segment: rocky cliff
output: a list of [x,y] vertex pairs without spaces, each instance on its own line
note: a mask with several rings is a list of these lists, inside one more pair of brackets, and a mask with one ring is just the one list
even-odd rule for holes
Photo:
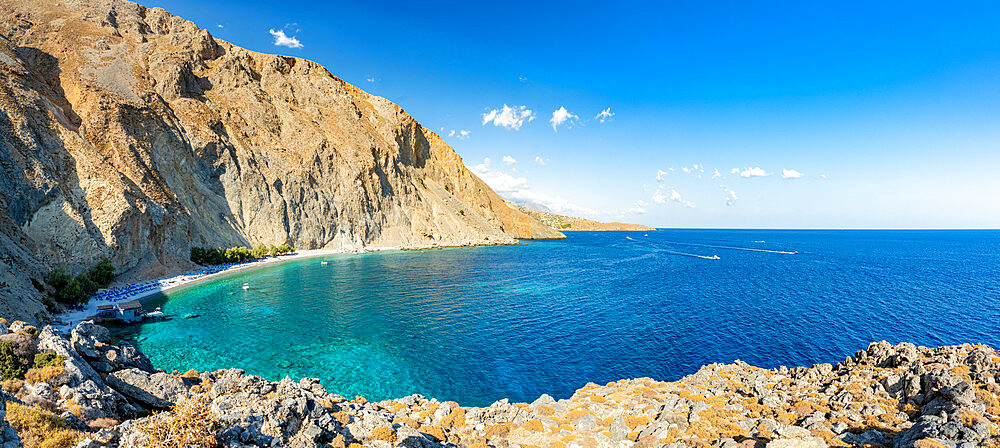
[[157,275],[185,267],[191,245],[245,245],[290,243],[299,248],[423,247],[433,245],[505,244],[517,238],[550,238],[562,236],[514,209],[465,168],[460,157],[436,134],[426,129],[395,104],[346,83],[315,62],[289,57],[256,53],[214,38],[209,32],[163,10],[117,0],[22,1],[0,0],[0,283],[0,313],[36,320],[44,314],[27,279],[59,264],[75,272],[108,255],[120,270],[136,276]]
[[[643,378],[583,386],[572,397],[557,400],[545,394],[530,404],[501,400],[487,407],[467,407],[417,395],[373,403],[359,397],[349,399],[327,391],[316,379],[269,381],[237,369],[184,373],[156,370],[141,351],[128,344],[111,345],[108,330],[85,321],[66,336],[47,326],[40,332],[15,321],[0,339],[12,341],[28,356],[49,350],[62,357],[58,366],[28,370],[25,381],[4,381],[8,420],[20,434],[0,424],[0,446],[16,446],[17,437],[28,442],[48,438],[48,446],[109,447],[387,447],[631,447],[822,448],[829,446],[921,448],[949,448],[1000,447],[1000,358],[995,350],[981,344],[931,348],[876,342],[840,363],[791,368],[765,369],[739,362],[709,365],[678,381],[664,382]],[[37,336],[37,350],[29,340]]]
[[524,207],[518,206],[518,210],[527,215],[554,229],[561,231],[653,231],[657,229],[644,225],[616,222],[602,222],[579,218],[561,215],[549,212],[533,210]]

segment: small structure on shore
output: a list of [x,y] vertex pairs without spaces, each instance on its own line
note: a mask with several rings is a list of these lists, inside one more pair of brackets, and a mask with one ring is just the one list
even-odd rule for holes
[[97,308],[97,313],[96,317],[100,319],[115,319],[118,313],[114,305],[109,304],[107,305],[99,305]]
[[128,323],[141,321],[143,313],[141,303],[137,300],[133,300],[124,302],[117,305],[118,311],[118,319]]

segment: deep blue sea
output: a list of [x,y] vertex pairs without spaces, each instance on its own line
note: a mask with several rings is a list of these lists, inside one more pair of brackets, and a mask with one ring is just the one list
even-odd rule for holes
[[700,365],[739,359],[765,367],[836,362],[878,340],[909,341],[928,346],[978,342],[1000,346],[1000,231],[859,231],[663,230],[652,232],[575,232],[558,241],[525,241],[522,245],[331,256],[283,263],[240,272],[157,298],[149,307],[161,306],[170,319],[127,330],[159,368],[184,371],[239,367],[270,379],[318,377],[330,392],[378,400],[416,393],[469,405],[485,405],[502,398],[529,402],[545,392],[562,399],[586,383],[638,377],[673,380],[696,371]]

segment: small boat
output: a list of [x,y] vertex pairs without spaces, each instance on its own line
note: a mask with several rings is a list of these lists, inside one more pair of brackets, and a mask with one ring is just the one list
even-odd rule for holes
[[634,239],[629,236],[626,236],[626,239],[631,240],[632,240]]
[[244,283],[242,286],[242,289],[246,290],[250,289],[250,287],[248,283]]
[[714,255],[711,257],[708,258],[710,259],[717,260],[721,259],[718,255]]
[[320,265],[321,264],[322,265],[326,265],[329,263],[326,261],[321,261]]
[[799,252],[798,251],[795,251],[791,254],[798,254]]

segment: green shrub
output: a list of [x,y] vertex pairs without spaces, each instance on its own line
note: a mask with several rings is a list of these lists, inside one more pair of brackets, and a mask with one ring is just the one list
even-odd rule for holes
[[113,281],[116,275],[114,266],[112,265],[110,260],[105,256],[96,266],[89,271],[89,278],[100,287],[105,287]]
[[66,286],[72,280],[71,276],[67,274],[64,268],[58,267],[50,271],[50,272],[45,281],[54,288],[58,290]]
[[43,284],[37,279],[33,277],[30,280],[32,284],[38,291],[43,293],[45,292],[45,288]]
[[23,361],[25,360],[15,354],[14,344],[9,341],[0,341],[0,377],[4,380],[19,379],[23,379],[28,369],[28,365]]
[[34,358],[33,368],[42,368],[50,366],[63,365],[65,360],[65,357],[61,355],[57,355],[54,351],[48,351],[36,354]]
[[88,295],[92,294],[98,290],[98,284],[91,279],[87,274],[81,273],[74,278],[75,281],[79,283],[81,287]]

